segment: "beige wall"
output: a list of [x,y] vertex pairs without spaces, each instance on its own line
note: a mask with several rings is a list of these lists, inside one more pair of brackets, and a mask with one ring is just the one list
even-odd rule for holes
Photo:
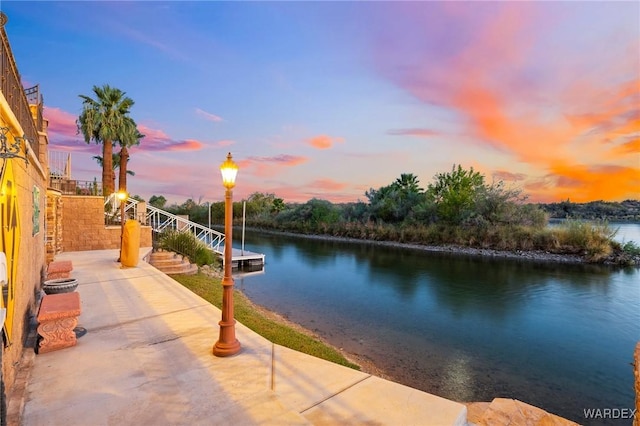
[[[11,160],[16,187],[16,198],[18,207],[20,234],[20,242],[17,260],[17,273],[15,287],[15,296],[13,316],[13,322],[10,332],[11,337],[4,350],[2,361],[3,375],[6,391],[10,391],[16,376],[17,370],[29,329],[30,319],[36,312],[35,300],[36,294],[39,290],[45,266],[45,223],[46,201],[46,182],[41,168],[35,157],[31,156],[29,166],[22,159],[0,160],[0,167],[4,167],[7,161]],[[39,229],[34,235],[34,220],[33,216],[36,202],[39,206],[39,213],[36,219]],[[34,201],[34,187],[39,193]]]
[[[104,200],[102,196],[62,196],[62,201],[63,210],[62,225],[62,246],[64,252],[109,249],[120,248],[121,226],[104,226]],[[141,226],[140,247],[151,247],[151,228],[147,226]]]

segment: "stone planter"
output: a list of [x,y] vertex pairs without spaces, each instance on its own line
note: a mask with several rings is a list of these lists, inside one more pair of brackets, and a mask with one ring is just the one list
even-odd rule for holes
[[46,294],[56,294],[72,292],[77,288],[78,284],[77,279],[73,278],[64,278],[58,279],[48,280],[44,282],[42,288]]

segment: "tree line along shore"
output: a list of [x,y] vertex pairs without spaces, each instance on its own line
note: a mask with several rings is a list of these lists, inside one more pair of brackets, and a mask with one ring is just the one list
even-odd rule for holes
[[[568,200],[557,203],[541,204],[529,203],[520,190],[507,187],[504,182],[488,182],[480,172],[454,165],[450,172],[437,173],[425,189],[421,187],[416,175],[404,174],[388,185],[365,192],[366,201],[347,203],[333,203],[327,200],[315,198],[303,203],[286,203],[274,194],[257,192],[250,195],[247,200],[234,202],[234,216],[236,224],[241,224],[244,210],[247,225],[255,228],[299,234],[403,244],[439,251],[454,251],[492,256],[559,259],[563,256],[571,261],[633,265],[640,264],[640,246],[634,240],[623,244],[614,240],[616,229],[609,225],[609,221],[640,221],[640,201],[605,202],[573,203]],[[166,198],[155,195],[148,200],[150,204],[176,214],[188,215],[190,220],[203,224],[224,222],[224,202],[202,203],[189,199],[184,204],[166,206]],[[566,219],[560,226],[548,227],[550,217]]]

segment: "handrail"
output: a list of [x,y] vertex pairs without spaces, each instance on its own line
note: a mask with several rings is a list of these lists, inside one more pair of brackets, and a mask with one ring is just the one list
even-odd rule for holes
[[[154,232],[161,232],[167,229],[173,229],[193,233],[195,237],[216,253],[220,254],[224,254],[224,244],[225,236],[224,234],[174,214],[165,211],[154,206],[147,204],[145,214],[145,223],[151,226]],[[114,193],[105,199],[105,206],[109,205],[112,207],[110,212],[105,211],[105,216],[107,217],[120,219],[120,201]],[[133,217],[139,217],[139,212],[137,211],[138,201],[132,198],[128,198],[125,205],[125,217],[132,215],[126,212],[132,212]]]
[[[4,26],[7,19],[5,14],[0,12],[0,90],[13,113],[23,129],[24,135],[27,138],[31,147],[35,154],[36,158],[39,158],[39,141],[38,130],[28,102],[26,93],[22,86],[20,75],[12,52]],[[41,108],[41,105],[37,104],[37,108]]]

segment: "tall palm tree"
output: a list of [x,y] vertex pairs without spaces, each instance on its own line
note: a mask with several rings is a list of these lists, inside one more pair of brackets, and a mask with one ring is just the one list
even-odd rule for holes
[[141,139],[146,136],[138,131],[136,123],[132,119],[128,119],[127,130],[123,137],[121,137],[118,141],[121,148],[119,155],[119,190],[126,192],[127,190],[127,185],[126,178],[128,173],[127,166],[129,159],[128,147],[131,146],[138,145]]
[[[114,172],[112,174],[112,180],[114,183],[114,187],[115,185],[115,178],[116,180],[115,171],[117,169],[119,169],[120,165],[120,153],[113,153],[112,156],[112,162],[113,166],[112,167]],[[100,168],[104,167],[103,166],[103,160],[102,156],[93,156],[92,158],[97,162]],[[127,169],[126,174],[129,176],[135,176],[135,172]]]
[[120,141],[129,137],[126,133],[131,129],[131,120],[128,115],[134,102],[131,98],[125,96],[125,92],[105,84],[101,87],[93,85],[93,91],[96,99],[83,95],[78,95],[83,101],[83,109],[76,122],[78,129],[78,133],[82,133],[87,144],[93,141],[98,144],[103,143],[103,164],[102,179],[103,193],[106,197],[114,191],[114,186],[112,178],[113,168],[112,160],[113,146],[113,141]]

